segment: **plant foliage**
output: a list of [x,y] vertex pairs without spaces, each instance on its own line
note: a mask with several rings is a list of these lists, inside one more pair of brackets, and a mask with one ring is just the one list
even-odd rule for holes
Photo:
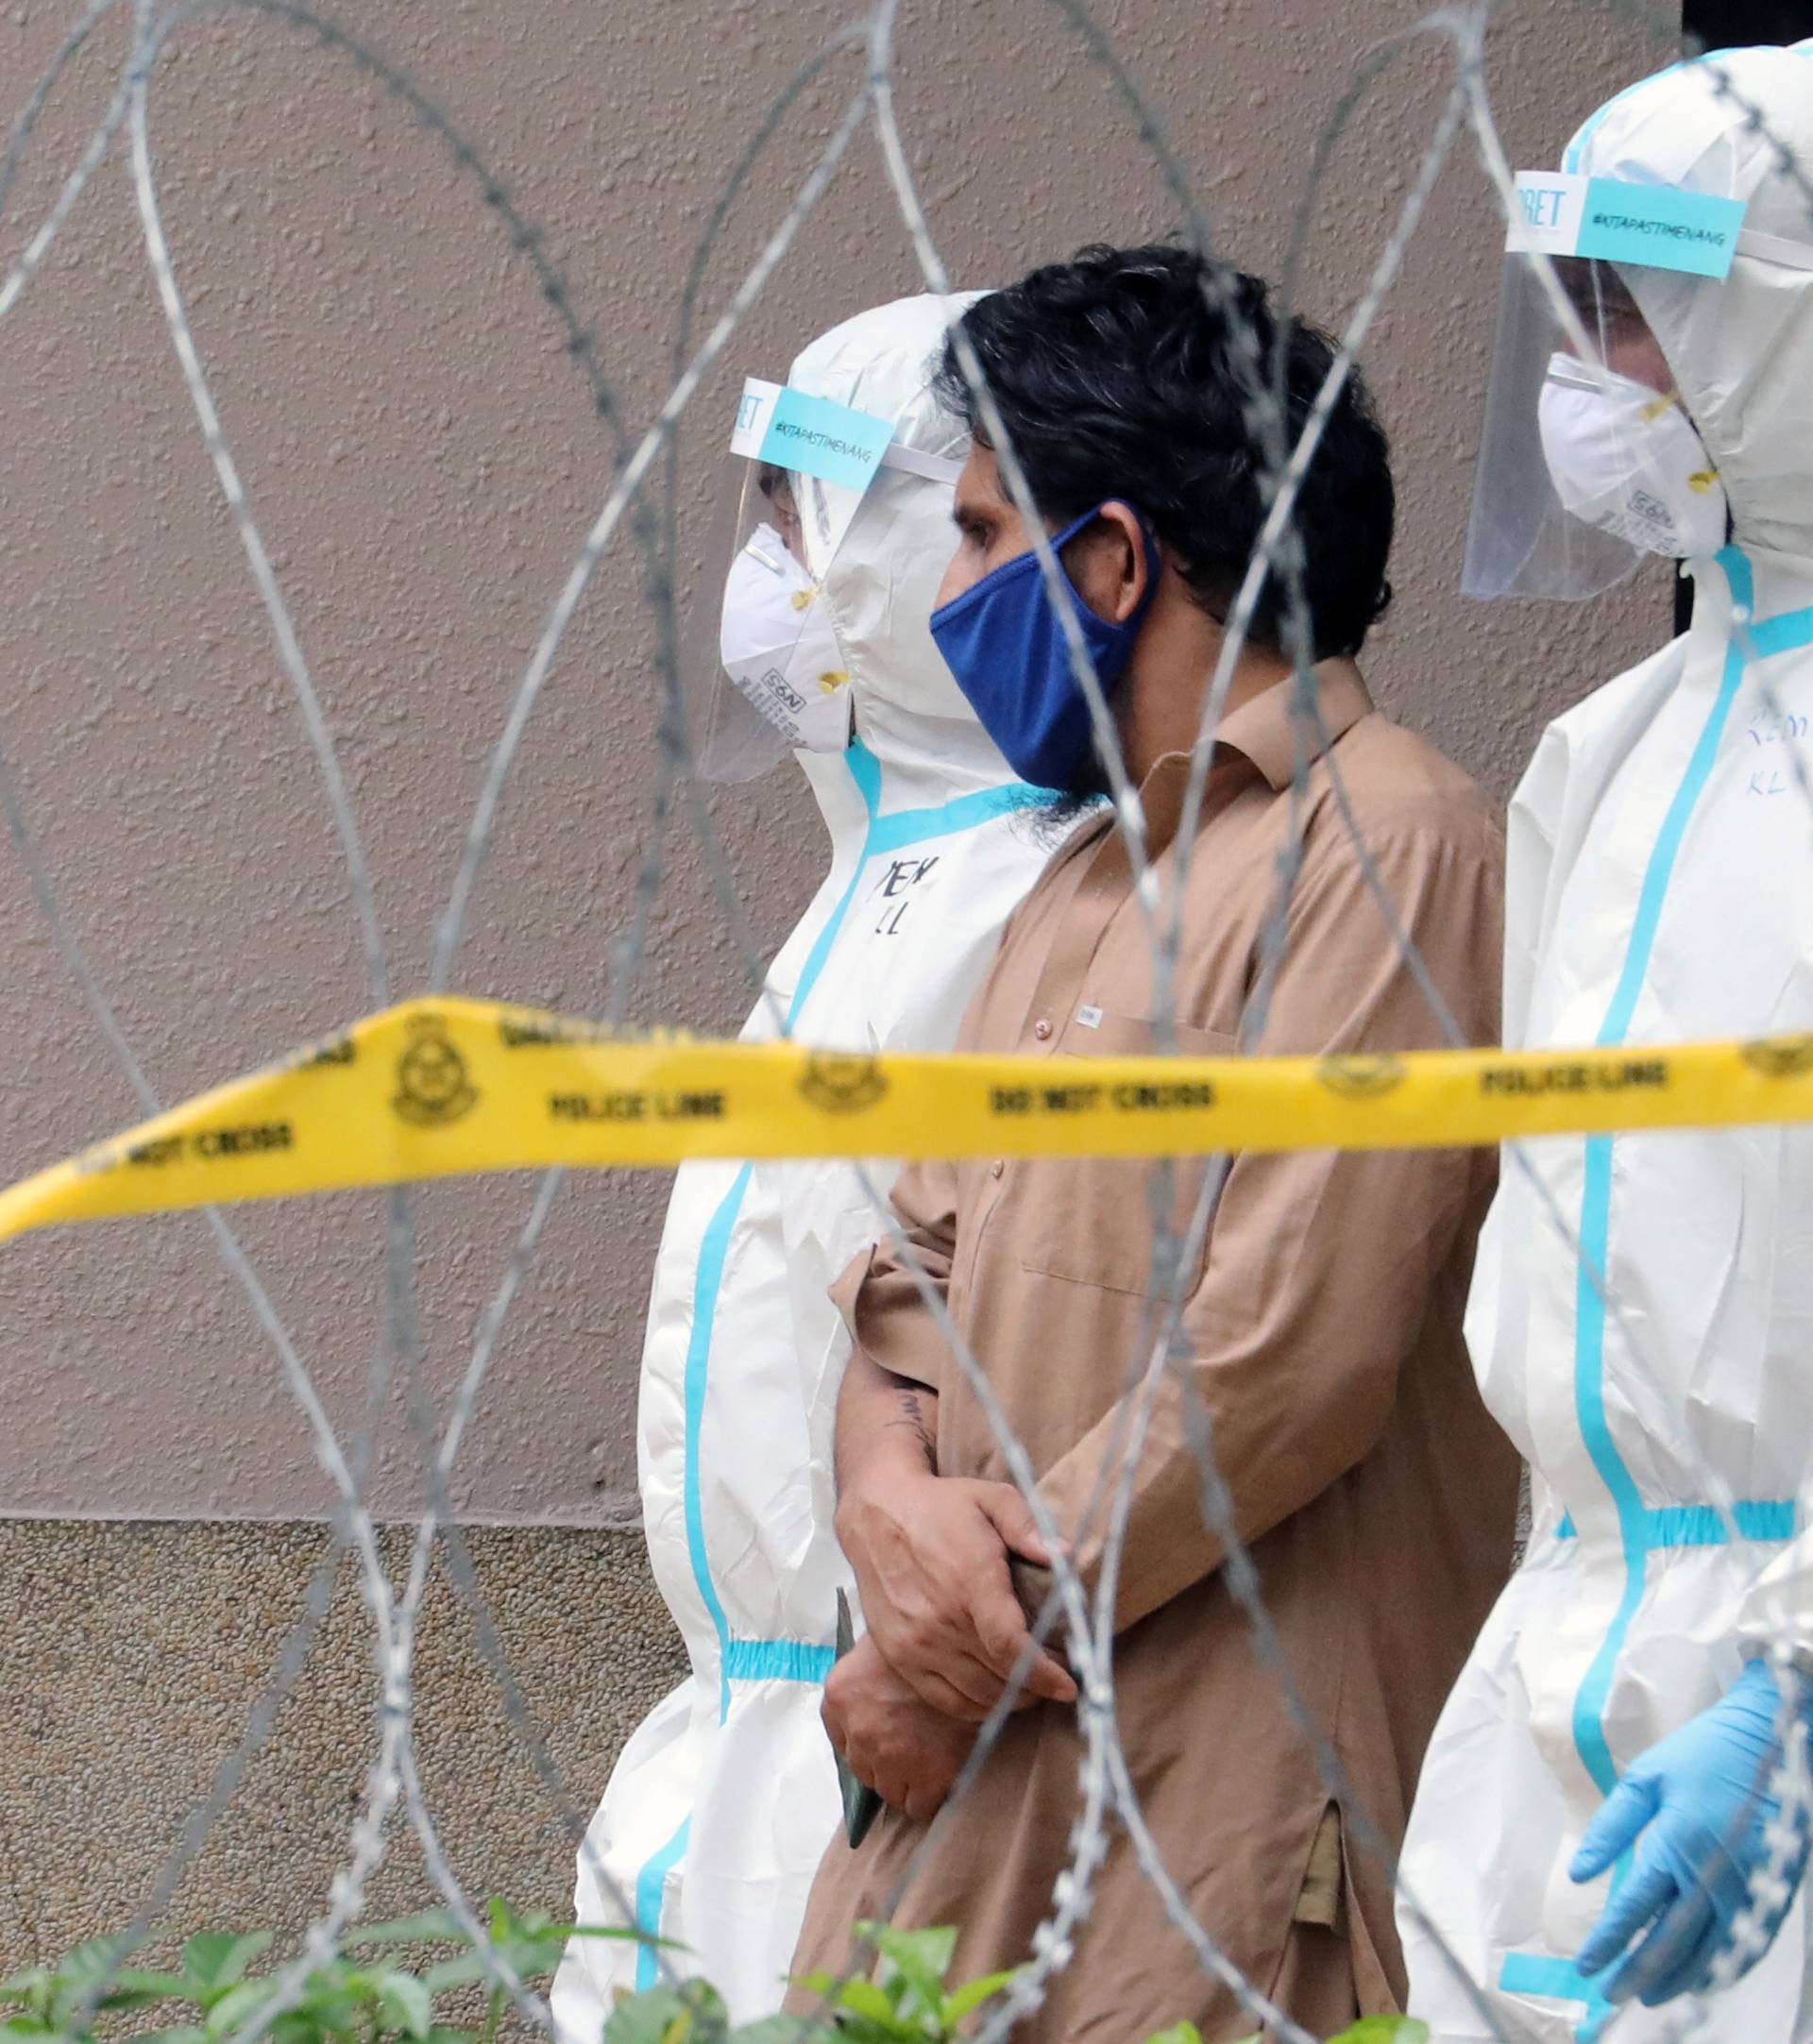
[[[1013,1983],[1015,1972],[1002,1972],[946,1988],[957,1934],[951,1927],[910,1931],[869,1922],[858,1927],[879,1958],[873,1970],[844,1979],[818,1972],[799,1983],[823,2004],[815,2017],[777,2015],[734,2028],[717,1990],[696,1978],[621,1997],[603,2023],[601,2044],[960,2044],[975,2016]],[[276,1968],[256,1969],[274,1946],[273,1933],[202,1932],[186,1942],[178,1971],[133,1969],[131,1939],[107,1936],[77,1946],[54,1966],[38,1966],[0,1982],[0,2044],[104,2044],[110,2031],[99,2019],[158,2007],[167,2021],[148,2033],[134,2025],[133,2044],[227,2044],[259,2020],[278,1991]],[[310,1973],[298,1999],[263,2028],[272,2044],[494,2044],[509,2001],[449,1910],[436,1909],[353,1932],[339,1955]],[[491,1900],[486,1928],[495,1951],[525,1985],[551,1975],[570,1936],[638,1940],[639,1933],[611,1927],[569,1925]],[[1329,2044],[1428,2044],[1427,2026],[1405,2018],[1367,2018]],[[460,2027],[438,2006],[443,1998],[486,1982],[491,1985],[481,2028]],[[1204,2044],[1196,2025],[1185,2020],[1145,2040],[1145,2044]],[[392,1953],[423,1946],[453,1946],[453,1953],[422,1966],[404,1965]]]

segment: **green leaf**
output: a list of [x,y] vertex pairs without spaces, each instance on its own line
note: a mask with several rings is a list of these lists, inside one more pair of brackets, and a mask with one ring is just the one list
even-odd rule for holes
[[[564,1925],[525,1930],[518,1924],[516,1935],[493,1942],[498,1954],[523,1982],[541,1979],[557,1970],[568,1935],[601,1937],[682,1951],[689,1949],[676,1941],[645,1936],[639,1932],[619,1927],[585,1926],[569,1932]],[[492,1979],[477,1948],[468,1946],[465,1951],[427,1969],[422,1977],[432,1992],[477,1982],[488,1982]]]
[[286,2012],[276,2019],[268,2034],[270,2044],[323,2044],[323,2038],[333,2033],[322,2021],[318,2010],[305,2006]]
[[551,1934],[519,1934],[495,1947],[499,1955],[519,1980],[526,1982],[544,1977],[556,1969],[564,1953],[565,1940]]
[[274,1993],[276,1984],[267,1978],[238,1983],[211,1997],[207,2009],[206,2030],[212,2037],[231,2036]]
[[954,1927],[945,1926],[906,1931],[888,1924],[866,1921],[857,1926],[860,1934],[872,1938],[880,1951],[905,1971],[909,1968],[922,1970],[941,1982],[948,1971],[955,1953],[957,1934]]
[[903,2020],[897,2014],[891,2014],[884,2020],[874,2019],[845,2009],[839,2014],[832,2036],[841,2044],[924,2044],[924,2035],[916,2024]]
[[469,1947],[465,1951],[428,1968],[419,1976],[432,1994],[437,1994],[449,1988],[470,1984],[486,1979],[483,1962],[475,1949]]
[[890,1994],[865,1976],[847,1981],[827,1971],[820,1970],[795,1978],[792,1984],[805,1992],[831,2002],[832,2029],[827,2032],[821,2021],[811,2035],[835,2036],[843,2044],[883,2044],[887,2041],[919,2036],[917,2026],[902,2021]]
[[1402,2016],[1380,2015],[1365,2018],[1331,2040],[1329,2044],[1429,2044],[1430,2032],[1427,2023]]
[[276,2036],[276,2044],[309,2044],[309,2038],[320,2032],[366,2039],[378,2022],[380,1985],[392,1969],[381,1968],[368,1972],[337,1959],[311,1973],[297,2007],[280,2020],[279,2029],[290,2020],[305,2026],[306,2035]]
[[349,1934],[342,1942],[349,1950],[398,1943],[446,1942],[466,1943],[466,1934],[449,1909],[436,1906],[405,1917],[373,1925]]
[[92,2044],[92,2039],[74,2035],[60,2025],[26,2014],[0,2022],[0,2039],[30,2040],[30,2044]]
[[[1202,2044],[1200,2032],[1193,2022],[1185,2020],[1154,2035],[1146,2040],[1146,2044]],[[1242,2044],[1262,2044],[1262,2038],[1257,2035],[1242,2040]]]
[[47,2017],[52,1996],[60,1984],[59,1977],[41,1965],[0,1982],[0,2002],[23,2003],[41,2017]]
[[[1020,1968],[1010,1968],[974,1980],[957,1989],[943,2002],[942,2015],[945,2027],[953,2028],[984,2003],[1009,1986],[1018,1975]],[[1152,2040],[1150,2044],[1201,2044],[1200,2038],[1192,2033],[1192,2026],[1185,2024]]]
[[91,1939],[74,1948],[60,1962],[58,1972],[62,1981],[73,1984],[90,1985],[110,1973],[129,1952],[136,1940],[117,1934]]
[[199,2026],[189,2025],[168,2028],[151,2033],[136,2040],[136,2044],[208,2044],[207,2031]]
[[389,2025],[414,2039],[425,2039],[432,2026],[432,2014],[431,1993],[425,1984],[411,1973],[399,1969],[387,1972],[378,1984],[377,1996],[379,2007]]
[[72,2008],[107,1983],[129,1954],[136,1941],[121,1934],[90,1939],[71,1950],[60,1961],[54,1976],[54,2004],[65,2009]]
[[[498,1955],[519,1979],[527,1981],[544,1976],[556,1968],[564,1948],[551,1937],[510,1940],[494,1945]],[[420,1977],[432,1994],[452,1987],[483,1982],[490,1985],[492,1976],[479,1949],[468,1944],[464,1951],[426,1969]]]
[[87,2033],[92,2027],[91,2002],[104,2006],[103,1990],[110,1991],[113,1974],[139,1940],[123,1934],[90,1939],[65,1954],[51,1981],[47,2003],[33,2002],[30,2013],[58,2029]]
[[[142,1969],[124,1969],[114,1977],[114,1991],[141,1998],[138,2005],[159,1999],[190,1998],[190,1981],[182,1975]],[[100,2005],[112,2006],[110,1999]]]
[[942,2010],[944,1979],[954,1957],[957,1932],[952,1926],[906,1931],[884,1925],[862,1925],[864,1934],[872,1934],[883,1957],[882,1983],[898,2009],[936,2019]]
[[894,1999],[874,1982],[858,1975],[845,1983],[839,1997],[839,2005],[893,2029],[900,2025]]
[[830,2044],[836,2033],[806,2018],[783,2014],[771,2017],[736,2028],[727,2038],[724,2044]]
[[620,1997],[602,2027],[602,2044],[688,2044],[694,2034],[695,2011],[681,1988],[664,1985],[641,1993]]
[[223,1991],[242,1982],[251,1962],[270,1948],[274,1934],[266,1931],[250,1933],[215,1932],[199,1934],[187,1941],[182,1951],[182,1967],[191,1991],[205,2008],[211,2006]]
[[96,2013],[135,2011],[174,1998],[166,1992],[127,1989],[110,1990],[93,2003]]
[[564,1938],[569,1934],[570,1926],[557,1920],[548,1912],[539,1910],[517,1911],[501,1897],[493,1897],[489,1904],[492,1915],[492,1934],[495,1940],[518,1939]]

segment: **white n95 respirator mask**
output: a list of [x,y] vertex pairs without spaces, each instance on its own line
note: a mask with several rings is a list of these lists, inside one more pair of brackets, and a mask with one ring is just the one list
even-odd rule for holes
[[1726,543],[1729,522],[1727,495],[1703,441],[1675,395],[1663,395],[1635,380],[1586,366],[1565,353],[1552,357],[1537,405],[1541,449],[1559,501],[1574,518],[1642,550],[1673,558],[1700,558],[1716,554]]
[[853,701],[840,647],[819,588],[771,524],[759,525],[734,559],[726,580],[720,624],[720,655],[725,674],[745,701],[780,734],[789,747],[813,752],[841,752],[850,745]]

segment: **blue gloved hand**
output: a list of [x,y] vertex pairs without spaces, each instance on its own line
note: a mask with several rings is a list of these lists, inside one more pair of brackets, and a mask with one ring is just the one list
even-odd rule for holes
[[[1635,1998],[1650,2007],[1704,1986],[1747,1898],[1750,1874],[1766,1858],[1765,1829],[1780,1813],[1770,1782],[1782,1754],[1776,1728],[1782,1698],[1768,1663],[1754,1659],[1725,1698],[1645,1751],[1597,1813],[1570,1867],[1570,1879],[1583,1883],[1599,1877],[1636,1840],[1635,1863],[1578,1953],[1577,1969],[1589,1978],[1610,1966],[1641,1932],[1648,1934],[1600,1987],[1614,2003]],[[1805,1868],[1807,1825],[1803,1812],[1798,1850],[1788,1871],[1790,1895]],[[1786,1909],[1785,1902],[1768,1928],[1771,1938]]]

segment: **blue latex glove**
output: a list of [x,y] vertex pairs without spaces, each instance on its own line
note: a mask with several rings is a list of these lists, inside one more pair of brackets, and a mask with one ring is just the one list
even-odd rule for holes
[[[1766,1858],[1764,1829],[1780,1812],[1768,1785],[1781,1755],[1776,1728],[1782,1698],[1769,1664],[1755,1659],[1722,1699],[1645,1751],[1600,1809],[1568,1870],[1575,1883],[1597,1879],[1635,1841],[1635,1862],[1577,1955],[1577,1968],[1589,1979],[1625,1955],[1600,1989],[1615,2003],[1635,1998],[1651,2007],[1708,1985],[1712,1967],[1746,1900],[1749,1875]],[[1798,1887],[1807,1856],[1805,1816],[1797,1856],[1788,1870],[1790,1889]],[[1625,1949],[1647,1931],[1634,1951]]]

